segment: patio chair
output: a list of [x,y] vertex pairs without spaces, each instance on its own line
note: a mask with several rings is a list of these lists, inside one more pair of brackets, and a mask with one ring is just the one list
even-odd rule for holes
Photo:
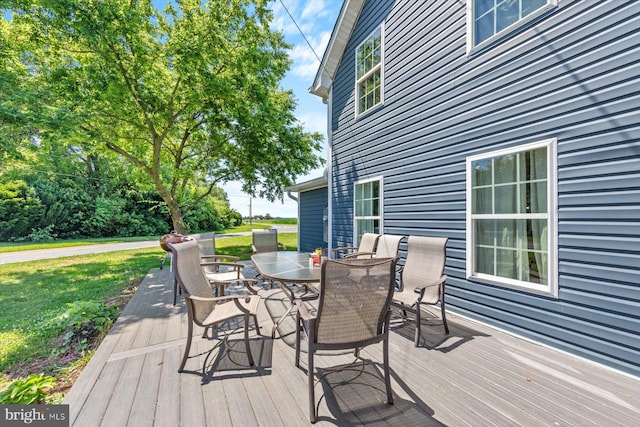
[[253,253],[270,252],[278,251],[279,249],[286,250],[286,246],[278,241],[277,233],[277,229],[268,229],[264,230],[260,229],[253,229],[252,232],[252,239],[253,241],[251,246]]
[[[253,242],[251,246],[253,254],[265,252],[276,252],[280,248],[283,250],[287,250],[286,246],[278,241],[277,233],[277,229],[254,229],[252,232],[252,238]],[[263,280],[264,282],[264,277],[259,274],[254,279]],[[268,280],[271,289],[273,286],[273,282]]]
[[[250,319],[253,318],[256,332],[260,334],[257,318],[257,310],[260,297],[256,295],[247,296],[243,295],[214,297],[211,287],[200,265],[200,257],[197,241],[193,239],[177,244],[168,243],[174,257],[174,265],[176,277],[184,295],[188,310],[188,328],[186,348],[178,372],[182,372],[189,356],[193,333],[194,324],[205,328],[203,337],[207,336],[208,329],[233,318],[243,318],[244,341],[249,364],[253,366],[254,362],[249,343],[249,329]],[[225,335],[225,342],[228,336],[226,331],[222,330]]]
[[301,337],[304,330],[307,334],[308,352],[308,385],[310,421],[315,423],[317,416],[314,388],[314,356],[317,350],[333,350],[354,349],[357,358],[360,348],[383,341],[383,360],[385,383],[388,403],[392,405],[393,401],[390,381],[388,341],[391,297],[394,291],[396,258],[377,259],[329,260],[322,264],[319,302],[316,316],[311,316],[302,300],[295,300],[298,308],[296,324],[296,353],[295,366],[300,367]]
[[398,256],[399,247],[401,240],[406,236],[387,234],[381,234],[377,240],[375,252],[357,252],[346,255],[345,258],[349,259],[356,258],[393,258]]
[[241,270],[246,266],[237,262],[240,258],[236,256],[224,255],[215,253],[215,232],[212,239],[197,239],[200,255],[201,265],[209,282],[215,287],[218,296],[224,296],[225,289],[229,284],[236,283],[242,283],[247,290],[253,294],[258,292],[249,285],[250,281],[246,279]]
[[416,327],[414,344],[417,348],[419,343],[421,323],[421,305],[434,305],[440,302],[441,317],[445,332],[449,334],[445,310],[445,282],[448,276],[443,274],[445,265],[447,238],[416,236],[409,236],[407,244],[407,255],[405,264],[400,271],[400,289],[394,293],[392,305],[401,309],[404,318],[406,319],[406,310],[414,314]]
[[[380,235],[373,233],[364,233],[361,238],[360,243],[358,247],[339,247],[333,249],[334,259],[340,259],[340,252],[347,252],[341,257],[346,258],[350,257],[349,255],[355,251],[359,253],[374,253],[377,241]],[[370,256],[365,256],[366,258],[370,258]]]

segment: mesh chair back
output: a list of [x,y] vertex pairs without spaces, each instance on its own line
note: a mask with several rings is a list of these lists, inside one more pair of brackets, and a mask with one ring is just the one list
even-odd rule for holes
[[[375,252],[376,244],[380,236],[379,234],[371,233],[364,233],[361,238],[361,240],[358,248],[358,252],[370,252],[368,253]],[[370,256],[360,256],[356,258],[370,258]]]
[[405,236],[396,235],[384,234],[379,237],[376,250],[376,258],[394,258],[398,256],[398,253],[400,242]]
[[[194,239],[177,244],[169,244],[174,256],[174,265],[176,277],[184,293],[188,296],[194,296],[208,298],[213,298],[214,296],[211,286],[204,273],[200,265],[200,255],[197,241]],[[199,324],[210,314],[214,307],[215,302],[189,300],[193,307],[194,320]]]
[[278,250],[278,244],[277,229],[269,229],[265,230],[253,230],[252,234],[253,236],[253,244],[256,249],[256,253],[267,252],[273,252]]
[[216,255],[215,240],[215,233],[212,233],[212,237],[210,239],[208,233],[203,235],[198,239],[197,239],[201,256],[208,255]]
[[321,278],[321,287],[316,326],[316,334],[317,342],[325,344],[344,344],[367,340],[381,334],[383,330],[384,320],[393,294],[396,258],[380,259],[328,260],[322,265]]
[[439,295],[439,286],[429,286],[430,283],[434,283],[442,277],[444,271],[446,256],[446,245],[449,238],[441,237],[409,236],[407,243],[407,255],[402,276],[402,282],[404,286],[410,289],[417,287],[426,287],[423,301],[434,303],[438,301]]

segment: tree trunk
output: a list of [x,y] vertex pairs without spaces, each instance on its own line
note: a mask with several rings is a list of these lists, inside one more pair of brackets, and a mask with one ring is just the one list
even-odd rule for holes
[[173,228],[178,234],[182,234],[184,235],[188,234],[190,230],[185,226],[183,218],[182,213],[178,205],[174,199],[166,201],[167,205],[168,205],[173,224]]

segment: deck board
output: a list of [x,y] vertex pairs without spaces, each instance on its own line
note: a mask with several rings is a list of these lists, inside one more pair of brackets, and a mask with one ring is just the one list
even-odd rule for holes
[[[394,315],[390,337],[390,359],[394,405],[386,405],[381,368],[382,344],[367,347],[360,355],[370,362],[331,373],[315,387],[319,413],[318,425],[429,426],[502,426],[506,425],[633,426],[640,417],[640,380],[593,363],[510,335],[452,314],[448,315],[451,333],[445,336],[441,325],[424,325],[422,334],[423,346],[413,347],[414,327]],[[70,407],[71,426],[119,426],[296,426],[308,424],[307,375],[307,355],[304,345],[300,368],[294,367],[293,315],[281,323],[275,341],[270,338],[272,325],[288,306],[280,290],[264,288],[258,317],[262,336],[251,329],[251,346],[257,366],[249,367],[240,332],[231,335],[228,342],[212,351],[222,336],[219,332],[216,339],[203,339],[201,328],[194,331],[192,354],[203,353],[188,360],[185,374],[176,372],[187,340],[187,315],[182,299],[173,307],[172,273],[167,268],[151,270],[64,400]],[[317,354],[316,369],[349,364],[355,360],[351,352]]]

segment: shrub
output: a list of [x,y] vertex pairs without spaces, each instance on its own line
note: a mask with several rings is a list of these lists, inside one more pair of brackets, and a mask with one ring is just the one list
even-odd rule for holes
[[50,322],[48,326],[64,333],[56,342],[57,347],[54,351],[71,347],[77,350],[84,351],[88,349],[90,344],[97,338],[106,333],[111,326],[118,313],[117,306],[108,306],[103,303],[92,301],[78,301],[67,304],[68,308],[63,314],[57,317]]
[[46,376],[43,374],[33,374],[25,378],[19,378],[10,383],[7,389],[0,393],[0,404],[33,404],[44,403],[48,391],[57,384],[52,376]]

